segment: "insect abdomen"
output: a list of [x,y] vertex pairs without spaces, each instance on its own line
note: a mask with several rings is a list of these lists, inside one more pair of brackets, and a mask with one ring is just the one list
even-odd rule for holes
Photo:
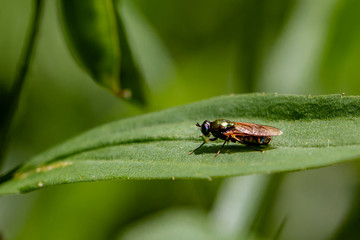
[[240,139],[245,143],[249,144],[262,145],[267,144],[271,141],[271,137],[269,136],[242,136]]

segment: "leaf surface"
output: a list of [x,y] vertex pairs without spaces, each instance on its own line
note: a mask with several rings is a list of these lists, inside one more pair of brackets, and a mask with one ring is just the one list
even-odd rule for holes
[[[224,96],[118,121],[101,126],[85,133],[35,157],[16,170],[0,178],[0,194],[6,194],[26,192],[46,186],[87,181],[122,179],[210,179],[214,177],[220,177],[302,170],[321,167],[359,158],[360,154],[360,100],[359,96],[330,95],[313,97],[309,96],[265,94],[244,94],[238,95]],[[282,130],[284,134],[275,137],[263,153],[238,143],[228,143],[217,158],[213,157],[221,146],[222,141],[210,142],[206,144],[193,155],[186,154],[202,143],[200,128],[194,126],[196,122],[202,123],[205,119],[212,120],[223,118],[235,121],[249,122],[273,126]]]

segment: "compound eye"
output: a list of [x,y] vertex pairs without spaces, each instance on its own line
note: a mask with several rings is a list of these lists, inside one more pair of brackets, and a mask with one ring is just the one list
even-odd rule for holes
[[208,137],[210,134],[210,128],[211,124],[210,121],[206,120],[207,121],[204,121],[201,127],[201,130],[204,135]]

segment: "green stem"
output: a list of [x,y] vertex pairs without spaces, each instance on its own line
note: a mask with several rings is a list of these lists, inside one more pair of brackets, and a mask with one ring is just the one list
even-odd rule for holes
[[43,0],[33,0],[33,11],[29,28],[29,34],[25,43],[18,70],[13,85],[9,94],[7,98],[7,105],[3,116],[2,123],[0,127],[0,169],[3,164],[5,158],[5,154],[8,144],[9,136],[9,132],[11,125],[12,120],[14,117],[18,105],[21,92],[27,75],[31,59],[34,49],[39,29],[40,21],[42,13],[43,5]]

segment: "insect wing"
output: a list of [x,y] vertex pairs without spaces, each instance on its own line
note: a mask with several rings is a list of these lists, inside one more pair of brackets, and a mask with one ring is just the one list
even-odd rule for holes
[[233,129],[229,130],[235,135],[242,135],[261,136],[274,136],[281,135],[282,131],[274,127],[263,125],[251,123],[238,122],[234,122],[235,125]]

